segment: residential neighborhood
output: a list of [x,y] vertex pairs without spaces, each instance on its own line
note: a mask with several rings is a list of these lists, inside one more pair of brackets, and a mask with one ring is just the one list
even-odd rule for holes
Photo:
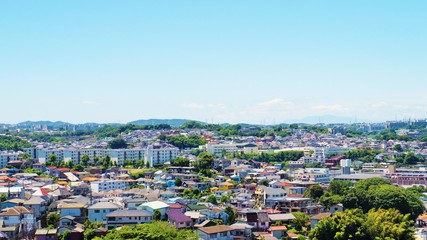
[[[110,231],[127,226],[143,225],[158,221],[165,221],[178,231],[191,230],[201,239],[307,239],[322,219],[341,214],[350,206],[347,198],[336,194],[335,185],[346,185],[346,192],[371,179],[380,179],[391,186],[401,189],[414,189],[420,192],[414,201],[419,201],[422,207],[413,218],[416,227],[422,230],[427,195],[424,195],[427,176],[425,143],[416,139],[396,139],[382,140],[372,135],[389,128],[384,123],[384,128],[373,128],[362,125],[348,126],[314,126],[310,129],[299,125],[277,129],[263,127],[272,133],[263,137],[257,135],[262,128],[240,129],[234,137],[225,137],[217,131],[204,126],[161,130],[137,130],[120,133],[117,137],[65,143],[33,141],[30,136],[19,139],[33,145],[17,151],[2,152],[1,184],[0,189],[2,200],[0,218],[0,233],[10,239],[61,239],[65,235],[70,239],[90,239],[106,237]],[[118,139],[123,141],[125,148],[111,148],[112,142]],[[350,136],[345,133],[355,127],[361,136]],[[181,141],[191,139],[200,144],[188,143],[177,143],[177,138]],[[42,134],[55,134],[56,130],[49,130]],[[13,132],[1,135],[8,138]]]

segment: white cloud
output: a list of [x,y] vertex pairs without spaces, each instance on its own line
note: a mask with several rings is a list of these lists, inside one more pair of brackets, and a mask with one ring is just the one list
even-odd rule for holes
[[387,107],[388,105],[388,103],[383,101],[379,102],[378,102],[371,105],[372,108],[380,108]]
[[274,110],[281,111],[293,109],[295,105],[294,103],[289,101],[284,101],[286,100],[279,98],[275,98],[277,99],[274,99],[259,103],[254,107],[258,109],[269,110]]
[[349,110],[348,108],[342,105],[338,104],[333,104],[331,105],[317,105],[312,107],[313,110],[317,110],[324,111],[328,112],[337,113],[345,112]]
[[100,103],[90,100],[83,100],[81,103],[81,104],[86,105],[92,105],[92,106],[96,105],[100,105]]
[[205,109],[205,106],[201,104],[195,103],[185,103],[181,105],[183,106],[182,107],[189,109],[198,110]]

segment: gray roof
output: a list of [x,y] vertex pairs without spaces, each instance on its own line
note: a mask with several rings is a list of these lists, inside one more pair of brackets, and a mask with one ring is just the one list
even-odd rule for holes
[[334,179],[343,180],[360,180],[372,178],[377,177],[385,178],[385,175],[383,174],[366,174],[360,173],[362,174],[346,174],[335,176]]
[[131,199],[125,199],[124,202],[127,203],[139,203],[146,202],[145,198],[133,198]]
[[121,208],[121,206],[117,204],[110,202],[99,202],[94,204],[87,208],[90,209],[117,209]]
[[286,221],[295,219],[295,216],[293,214],[287,213],[289,214],[268,214],[269,219],[272,221]]
[[262,188],[265,193],[269,195],[280,194],[286,194],[286,191],[280,188],[273,188],[264,186],[260,186],[258,187]]
[[144,217],[148,217],[153,216],[153,214],[147,211],[143,210],[117,210],[113,212],[106,215],[108,217],[140,217],[138,216]]
[[36,196],[32,196],[30,199],[24,202],[24,205],[36,205],[40,204],[44,202],[46,202],[43,198]]

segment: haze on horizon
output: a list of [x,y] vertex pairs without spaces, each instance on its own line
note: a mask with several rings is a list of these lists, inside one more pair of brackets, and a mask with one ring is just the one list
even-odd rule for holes
[[16,123],[28,120],[58,120],[75,123],[94,122],[126,122],[139,119],[162,118],[183,118],[218,123],[277,123],[317,116],[330,115],[374,121],[381,121],[408,118],[427,118],[427,26],[427,1],[267,1],[79,1],[0,1],[0,99],[1,123]]

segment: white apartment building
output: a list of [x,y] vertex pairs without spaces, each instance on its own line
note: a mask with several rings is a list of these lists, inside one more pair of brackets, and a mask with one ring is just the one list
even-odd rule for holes
[[155,165],[163,164],[169,161],[178,157],[179,152],[179,148],[173,147],[161,146],[151,145],[147,147],[147,150],[145,154],[145,161],[149,163],[150,167],[152,167]]
[[18,160],[19,154],[16,152],[11,152],[3,151],[5,152],[0,152],[0,168],[4,168],[7,164],[8,166],[9,161],[14,161]]
[[208,143],[208,144],[198,147],[204,149],[208,152],[214,155],[220,155],[225,152],[226,153],[232,153],[241,152],[241,151],[245,153],[258,153],[258,147],[254,144],[245,144],[225,143]]
[[[55,154],[57,157],[57,161],[71,161],[75,164],[79,163],[83,155],[88,155],[91,162],[96,157],[102,158],[106,156],[110,156],[112,162],[116,162],[118,165],[122,165],[125,160],[136,160],[144,159],[146,156],[147,149],[143,148],[127,149],[55,149],[30,148],[25,150],[31,156],[36,159],[41,163],[45,163],[48,159],[51,154]],[[173,155],[175,159],[177,155]],[[166,162],[170,160],[169,158]]]
[[113,190],[126,190],[127,188],[127,184],[125,180],[103,180],[99,181],[91,182],[91,184],[90,184],[92,192],[107,192]]
[[137,148],[139,149],[124,149],[110,150],[105,154],[108,154],[111,158],[111,162],[115,162],[119,165],[123,165],[124,160],[133,160],[137,161],[145,158],[146,153],[148,149]]

